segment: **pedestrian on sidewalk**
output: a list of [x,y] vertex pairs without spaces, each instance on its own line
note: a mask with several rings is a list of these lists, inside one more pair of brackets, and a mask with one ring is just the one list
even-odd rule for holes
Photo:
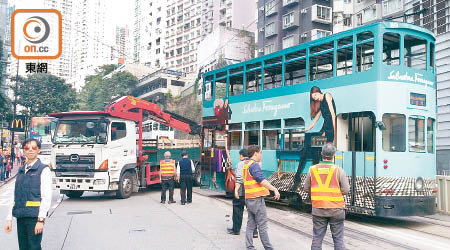
[[192,176],[195,172],[195,168],[194,164],[192,160],[188,158],[188,155],[186,151],[181,152],[182,159],[178,162],[177,171],[177,176],[179,176],[180,189],[181,199],[181,205],[185,205],[187,203],[192,203],[192,196],[193,178]]
[[250,145],[248,148],[248,156],[250,160],[245,160],[242,170],[243,181],[245,193],[245,198],[248,214],[248,219],[246,231],[246,249],[251,250],[256,249],[253,245],[253,234],[258,229],[259,231],[260,239],[265,249],[274,249],[269,240],[268,233],[266,207],[264,197],[270,194],[269,190],[274,192],[274,196],[277,201],[281,197],[277,189],[268,182],[264,177],[260,165],[262,153],[258,145]]
[[48,211],[51,205],[52,192],[51,183],[51,175],[49,167],[43,164],[37,157],[40,151],[41,145],[39,141],[33,138],[28,138],[23,144],[24,149],[27,159],[26,164],[19,168],[15,184],[15,188],[11,198],[11,203],[6,220],[5,232],[10,233],[12,229],[12,216],[17,217],[17,233],[20,250],[37,250],[41,249],[41,244],[45,220]]
[[304,191],[311,194],[313,225],[313,237],[311,250],[315,250],[322,249],[322,242],[327,230],[328,224],[330,224],[330,228],[334,244],[334,249],[338,250],[345,249],[344,240],[344,235],[345,205],[344,196],[349,192],[350,188],[346,174],[343,169],[333,163],[336,149],[331,143],[325,144],[322,148],[322,162],[311,167],[307,175],[304,186]]
[[10,177],[11,173],[11,164],[9,160],[8,159],[6,166],[6,179],[8,179]]
[[175,160],[171,159],[171,154],[168,150],[164,154],[165,159],[160,161],[160,177],[162,189],[161,192],[161,203],[164,204],[166,200],[166,192],[168,188],[169,190],[169,199],[168,204],[175,203],[173,196],[174,192],[175,180]]
[[[243,185],[242,168],[245,162],[251,159],[248,158],[248,153],[247,149],[241,149],[239,152],[240,162],[237,163],[235,171],[236,179],[236,185],[234,190],[233,203],[233,213],[232,217],[233,223],[233,227],[227,229],[228,233],[235,235],[239,235],[242,224],[244,208],[245,204],[245,193]],[[255,238],[259,237],[258,236],[257,230],[255,230],[253,236]]]
[[0,181],[4,181],[5,179],[4,171],[5,172],[6,172],[6,168],[7,160],[6,154],[3,153],[5,152],[1,152],[0,157]]

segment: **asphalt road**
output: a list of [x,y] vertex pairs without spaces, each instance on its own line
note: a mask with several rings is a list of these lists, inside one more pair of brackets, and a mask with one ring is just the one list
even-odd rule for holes
[[[80,199],[68,199],[54,192],[52,208],[45,225],[43,241],[43,249],[87,250],[108,249],[178,249],[245,249],[245,235],[246,215],[241,235],[235,236],[226,233],[226,228],[231,226],[231,216],[232,212],[231,201],[210,191],[195,189],[192,204],[181,206],[179,200],[179,189],[175,193],[176,204],[160,204],[160,190],[148,190],[142,191],[125,200],[119,200],[112,196],[94,193],[88,193]],[[448,216],[414,217],[399,220],[350,217],[346,220],[345,242],[348,249],[450,249],[450,220]],[[275,248],[284,250],[295,249],[309,249],[311,244],[312,226],[311,219],[309,214],[269,205],[268,210],[270,240]],[[0,249],[18,249],[15,222],[12,234],[6,234],[3,229],[0,233]],[[0,216],[6,217],[8,198],[12,191],[13,181],[0,188]],[[324,249],[332,249],[332,239],[329,231],[324,241]],[[255,239],[256,249],[263,249],[259,239]]]

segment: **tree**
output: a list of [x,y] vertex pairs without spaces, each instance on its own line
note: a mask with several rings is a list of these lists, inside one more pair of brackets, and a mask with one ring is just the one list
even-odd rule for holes
[[77,98],[75,89],[74,89],[61,78],[48,74],[43,74],[39,73],[30,75],[26,78],[19,82],[17,93],[17,103],[25,107],[27,109],[21,112],[31,117],[36,116],[42,116],[54,112],[60,112],[69,111],[77,108]]
[[128,72],[120,72],[114,73],[111,77],[105,78],[105,76],[112,72],[115,68],[115,65],[105,65],[94,75],[86,77],[86,83],[80,93],[80,107],[84,110],[96,110],[100,111],[104,109],[105,104],[109,103],[113,98],[131,94],[131,92],[136,86],[138,82],[137,78]]

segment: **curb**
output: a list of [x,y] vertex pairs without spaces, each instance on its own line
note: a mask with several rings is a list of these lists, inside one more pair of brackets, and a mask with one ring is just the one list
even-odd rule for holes
[[1,182],[0,187],[2,187],[4,185],[8,184],[11,180],[15,179],[15,178],[17,174],[17,173],[13,176],[12,176],[2,183]]

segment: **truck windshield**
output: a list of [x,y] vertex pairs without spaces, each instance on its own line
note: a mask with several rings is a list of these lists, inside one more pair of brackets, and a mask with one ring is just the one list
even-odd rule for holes
[[54,138],[54,143],[74,144],[77,143],[106,143],[106,135],[99,132],[99,120],[75,120],[71,121],[67,120],[66,121],[62,120],[64,121],[59,121]]

